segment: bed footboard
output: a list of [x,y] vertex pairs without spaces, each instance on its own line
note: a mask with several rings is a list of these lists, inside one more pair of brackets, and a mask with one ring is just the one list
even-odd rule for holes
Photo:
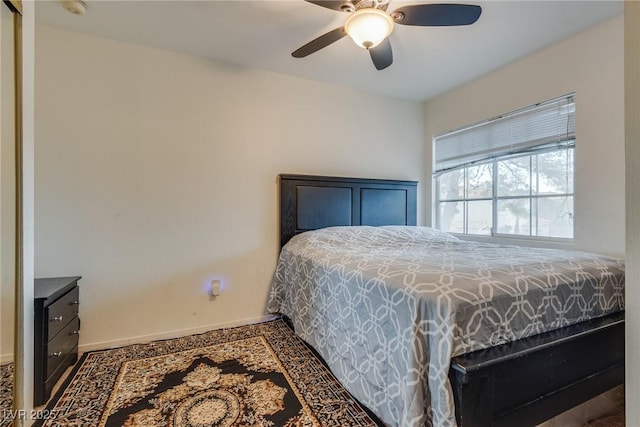
[[624,382],[624,311],[496,347],[459,356],[452,360],[449,376],[453,389],[456,411],[456,420],[459,427],[494,426],[534,426]]

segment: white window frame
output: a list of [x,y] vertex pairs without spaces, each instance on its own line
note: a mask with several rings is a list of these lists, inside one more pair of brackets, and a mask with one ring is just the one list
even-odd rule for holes
[[[541,194],[533,192],[533,177],[539,178],[539,172],[532,167],[531,162],[535,155],[558,151],[571,151],[573,165],[575,165],[575,94],[569,94],[468,126],[433,137],[433,182],[435,210],[435,227],[441,229],[441,202],[457,202],[463,204],[463,233],[453,233],[467,236],[496,237],[511,239],[528,239],[542,241],[572,242],[575,237],[574,215],[575,209],[575,166],[571,169],[573,186],[564,193]],[[479,133],[482,137],[492,132],[497,122],[504,128],[504,122],[514,117],[525,117],[529,112],[546,108],[564,108],[564,113],[558,114],[559,120],[557,126],[566,126],[566,132],[558,131],[556,136],[548,136],[533,141],[521,140],[512,142],[507,139],[492,146],[492,141],[480,141],[479,146],[484,147],[481,153],[473,151],[473,143],[458,141],[461,134],[469,140],[468,134]],[[573,198],[573,209],[568,213],[572,228],[571,237],[538,236],[534,234],[532,220],[536,218],[535,227],[539,226],[537,212],[534,208],[534,200],[545,198]],[[498,196],[498,163],[503,160],[528,156],[530,160],[530,183],[528,195],[506,196]],[[529,234],[501,233],[497,232],[498,220],[498,201],[503,200],[515,200],[524,199],[529,201]],[[476,198],[469,198],[467,168],[488,163],[492,164],[492,197]],[[492,213],[490,234],[469,233],[469,223],[468,206],[470,201],[490,201],[492,205]],[[464,189],[462,197],[454,198],[440,199],[441,190],[439,177],[444,173],[456,170],[463,170]],[[449,147],[445,151],[450,157],[438,156],[437,146],[451,141],[455,144],[453,150]]]

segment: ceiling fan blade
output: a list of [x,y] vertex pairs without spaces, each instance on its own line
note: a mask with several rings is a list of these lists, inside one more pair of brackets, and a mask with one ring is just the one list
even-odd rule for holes
[[333,30],[322,35],[301,47],[292,53],[292,57],[299,58],[305,57],[333,43],[346,36],[346,31],[345,33],[344,27],[340,27]]
[[420,26],[447,26],[470,25],[477,21],[480,16],[482,10],[480,6],[464,4],[421,4],[417,5],[410,5],[398,8],[390,14],[398,24]]
[[390,66],[393,62],[393,57],[392,48],[388,37],[377,46],[368,50],[374,65],[377,70],[382,70]]
[[305,0],[308,2],[319,6],[338,11],[342,11],[349,12],[355,11],[355,5],[351,1],[347,0]]

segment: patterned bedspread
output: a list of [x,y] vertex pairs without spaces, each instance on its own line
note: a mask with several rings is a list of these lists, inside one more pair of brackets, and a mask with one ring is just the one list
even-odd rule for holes
[[279,312],[291,318],[297,333],[320,353],[336,376],[353,395],[391,426],[455,426],[453,399],[448,377],[450,358],[464,353],[497,345],[624,309],[624,262],[618,259],[582,252],[527,248],[462,241],[449,234],[425,227],[364,227],[334,227],[304,233],[295,237],[282,249],[273,282],[268,307],[270,312]]

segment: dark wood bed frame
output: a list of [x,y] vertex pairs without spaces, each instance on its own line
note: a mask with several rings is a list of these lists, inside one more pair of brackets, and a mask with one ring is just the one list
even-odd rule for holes
[[[536,425],[624,382],[624,311],[492,348],[462,355],[452,359],[449,376],[454,395],[457,422],[459,427],[514,426],[523,427]],[[416,207],[417,181],[403,181],[280,174],[280,233],[282,247],[292,236],[305,231],[337,225],[416,225]]]

